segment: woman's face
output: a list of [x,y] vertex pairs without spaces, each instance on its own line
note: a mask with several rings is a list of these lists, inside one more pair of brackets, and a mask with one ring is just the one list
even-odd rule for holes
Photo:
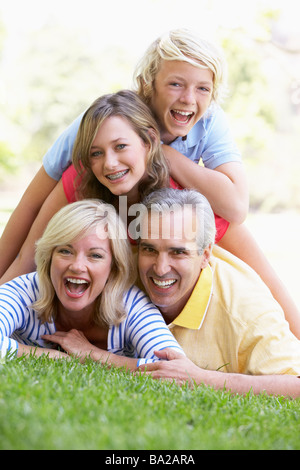
[[50,271],[50,277],[60,304],[59,308],[59,312],[76,312],[82,315],[92,314],[96,299],[101,293],[110,274],[113,256],[111,250],[109,239],[101,226],[94,230],[89,231],[83,238],[74,240],[69,244],[58,246],[54,249]]
[[92,143],[90,156],[91,168],[97,179],[115,195],[126,195],[129,197],[136,197],[138,194],[138,187],[140,183],[146,176],[146,164],[149,148],[136,133],[126,119],[118,116],[113,116],[104,120],[97,133],[96,137]]

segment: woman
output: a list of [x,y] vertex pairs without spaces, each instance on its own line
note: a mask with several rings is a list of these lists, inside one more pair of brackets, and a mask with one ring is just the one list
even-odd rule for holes
[[[135,275],[131,252],[123,225],[112,206],[96,200],[84,200],[69,205],[60,210],[50,221],[42,237],[37,243],[36,254],[37,271],[17,278],[0,287],[0,336],[1,358],[8,353],[19,356],[33,352],[37,355],[48,353],[50,357],[67,357],[68,353],[76,354],[83,360],[88,356],[95,360],[135,370],[140,363],[157,360],[153,351],[170,347],[182,351],[169,331],[156,307],[152,304],[142,291],[132,285]],[[66,352],[56,351],[49,345],[49,341],[61,345]]]

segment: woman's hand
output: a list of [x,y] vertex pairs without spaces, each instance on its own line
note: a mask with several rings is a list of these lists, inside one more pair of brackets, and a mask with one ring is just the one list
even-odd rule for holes
[[84,363],[87,358],[90,358],[95,361],[108,366],[113,365],[117,367],[124,367],[129,370],[136,371],[137,369],[137,359],[115,354],[97,347],[90,343],[82,332],[75,329],[73,329],[67,332],[58,331],[51,335],[43,335],[42,338],[47,341],[58,344],[61,348],[69,354],[79,358],[80,362]]
[[97,348],[90,343],[82,332],[75,329],[73,329],[68,332],[58,331],[51,335],[43,335],[42,338],[47,341],[57,344],[65,351],[69,354],[78,357],[82,360],[84,360],[88,357],[91,356],[92,352],[96,350],[99,351],[99,348]]

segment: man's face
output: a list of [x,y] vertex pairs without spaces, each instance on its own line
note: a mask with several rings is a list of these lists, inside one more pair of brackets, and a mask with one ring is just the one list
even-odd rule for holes
[[189,298],[202,270],[209,263],[210,249],[204,251],[203,255],[199,255],[195,237],[195,216],[191,208],[186,208],[162,215],[157,213],[149,214],[143,219],[139,249],[139,267],[140,277],[151,300],[162,312],[167,323],[173,321],[183,308]]
[[178,137],[186,136],[191,129],[204,114],[208,108],[211,102],[213,89],[213,72],[208,69],[202,69],[182,61],[170,61],[162,60],[159,70],[154,80],[152,97],[150,102],[150,106],[155,115],[159,125],[162,139],[165,144],[169,144]]

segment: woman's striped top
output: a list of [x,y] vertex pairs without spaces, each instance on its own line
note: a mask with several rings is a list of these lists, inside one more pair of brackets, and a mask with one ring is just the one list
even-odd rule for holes
[[[154,350],[160,350],[168,347],[174,349],[183,354],[182,350],[166,325],[159,311],[142,291],[133,285],[124,295],[124,303],[127,314],[126,319],[117,326],[111,326],[108,333],[107,348],[111,353],[137,358],[138,365],[158,360],[154,354]],[[40,338],[43,334],[53,334],[56,330],[54,323],[41,323],[36,312],[31,306],[39,297],[39,285],[38,276],[35,272],[16,278],[0,287],[0,357],[4,357],[9,351],[12,358],[17,352],[19,343],[32,346],[49,348],[49,344]]]

